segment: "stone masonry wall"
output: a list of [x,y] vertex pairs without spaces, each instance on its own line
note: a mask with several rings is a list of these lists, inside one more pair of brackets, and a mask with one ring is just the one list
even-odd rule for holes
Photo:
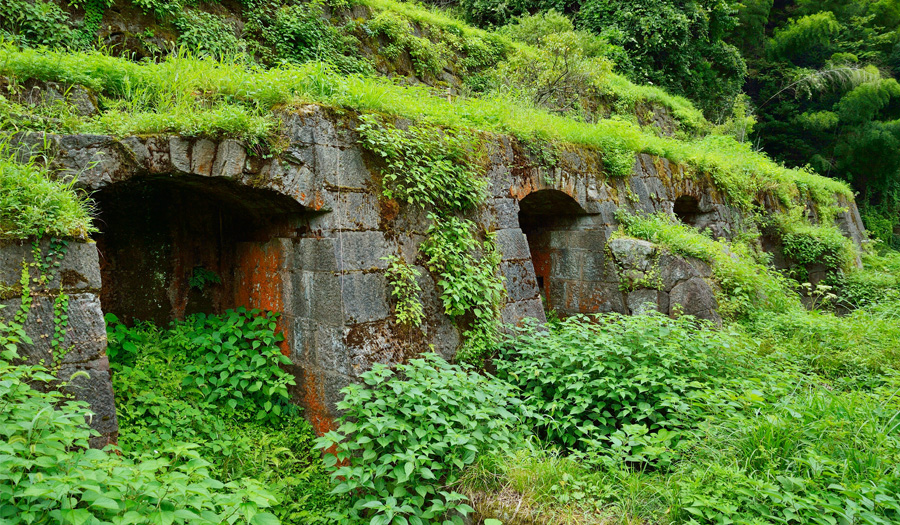
[[[160,181],[190,181],[192,191],[217,199],[243,200],[248,210],[293,209],[290,220],[272,231],[269,220],[255,221],[233,251],[235,263],[219,267],[235,288],[234,303],[283,311],[281,326],[287,338],[283,349],[298,380],[295,397],[320,433],[331,429],[340,390],[376,362],[397,363],[430,348],[451,359],[461,341],[460,327],[443,313],[435,278],[423,268],[417,252],[429,223],[424,212],[381,198],[375,161],[360,146],[353,118],[333,115],[321,107],[308,106],[282,114],[282,130],[290,144],[281,156],[270,159],[249,156],[240,142],[156,136],[115,139],[103,136],[19,136],[20,143],[50,146],[54,167],[76,178],[79,188],[104,192],[123,184],[156,184]],[[470,218],[496,235],[507,294],[501,318],[511,324],[530,316],[543,321],[547,307],[563,314],[605,312],[640,313],[647,305],[666,313],[674,312],[677,303],[685,312],[717,320],[709,269],[704,264],[670,255],[645,242],[609,241],[618,226],[616,210],[675,213],[678,198],[690,199],[692,222],[716,236],[729,238],[741,230],[743,218],[708,176],[689,177],[682,168],[664,159],[639,154],[631,177],[615,179],[604,176],[601,155],[585,147],[564,151],[553,170],[536,165],[513,138],[495,137],[488,142],[490,197]],[[420,270],[426,321],[421,328],[409,329],[396,324],[382,257],[397,254]],[[853,202],[838,222],[855,241],[865,237]],[[642,284],[655,263],[661,264],[659,279],[651,288]],[[100,223],[102,235],[128,235]],[[173,270],[165,282],[183,277]],[[228,185],[227,196],[218,190]]]
[[[106,331],[99,299],[100,277],[96,245],[91,242],[67,241],[59,257],[51,253],[51,248],[57,249],[59,245],[43,239],[38,245],[37,254],[31,241],[3,242],[0,246],[0,293],[0,320],[9,324],[22,306],[23,288],[21,284],[23,267],[28,274],[27,294],[31,297],[32,302],[23,326],[32,343],[20,345],[19,354],[26,364],[42,365],[53,371],[65,384],[64,390],[73,395],[75,399],[88,402],[94,414],[90,423],[101,435],[91,439],[91,445],[98,448],[116,442],[118,427],[109,370],[109,363],[105,354],[106,342]],[[55,322],[54,303],[61,293],[68,295],[67,322],[61,344],[54,345],[54,336],[59,318]],[[74,373],[84,371],[88,376],[80,374],[70,381]]]

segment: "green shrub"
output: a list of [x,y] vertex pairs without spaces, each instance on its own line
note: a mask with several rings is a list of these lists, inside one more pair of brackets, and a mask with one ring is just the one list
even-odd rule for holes
[[71,44],[75,34],[69,25],[69,16],[59,5],[53,2],[39,0],[32,2],[25,0],[0,0],[0,39],[11,39],[22,44],[37,46],[59,47]]
[[753,392],[743,398],[744,409],[704,429],[705,441],[698,440],[692,464],[685,464],[675,479],[676,495],[669,513],[676,522],[699,523],[720,523],[728,519],[738,523],[857,523],[871,525],[896,522],[900,515],[898,474],[894,460],[900,450],[896,435],[899,407],[892,394],[896,386],[876,394],[833,392],[796,378],[776,389],[772,379],[758,381]]
[[433,210],[428,216],[432,223],[420,248],[427,268],[436,277],[445,313],[465,323],[463,347],[457,353],[457,361],[480,365],[494,350],[499,334],[499,314],[504,292],[502,278],[499,274],[500,255],[491,235],[485,231],[484,240],[478,238],[476,223],[454,214],[473,209],[486,199],[487,182],[470,158],[471,150],[479,146],[471,134],[430,127],[409,126],[404,130],[385,123],[379,117],[363,116],[359,130],[365,147],[380,156],[385,164],[382,170],[382,195],[425,210]]
[[[269,488],[281,501],[270,510],[284,522],[317,523],[341,501],[327,494],[331,488],[318,454],[312,449],[315,433],[296,408],[284,399],[282,387],[286,380],[278,364],[283,361],[278,355],[271,314],[257,315],[250,311],[239,310],[222,316],[196,316],[162,329],[146,322],[127,327],[108,314],[108,354],[110,358],[122,450],[130,454],[162,453],[171,443],[190,443],[193,451],[209,464],[208,469],[215,478],[228,482],[249,478]],[[197,377],[218,381],[225,395],[217,397],[216,389],[197,387]],[[272,411],[266,411],[266,401],[273,402]],[[264,394],[269,386],[275,389],[269,396]],[[264,382],[264,387],[256,389],[257,382]],[[281,407],[279,415],[275,413],[275,406]]]
[[207,55],[224,60],[236,57],[242,52],[244,45],[236,36],[234,27],[221,17],[214,14],[192,9],[188,9],[178,15],[173,22],[179,31],[178,44],[185,47],[200,56]]
[[840,318],[829,312],[797,310],[783,313],[760,312],[747,323],[748,330],[752,337],[761,342],[764,351],[782,353],[807,372],[817,374],[831,381],[853,385],[880,384],[885,380],[883,376],[900,370],[900,354],[896,342],[900,336],[900,326],[896,323],[900,315],[900,299],[896,294],[858,309]]
[[589,121],[594,120],[593,112],[596,101],[600,99],[604,85],[612,70],[612,62],[603,56],[594,56],[594,50],[585,44],[583,35],[572,31],[542,36],[540,48],[521,47],[509,55],[506,61],[493,71],[493,82],[501,92],[507,92],[537,106],[566,112],[574,117]]
[[[203,402],[228,406],[233,410],[240,409],[251,413],[257,420],[278,419],[285,409],[294,409],[289,403],[288,386],[296,384],[293,377],[277,365],[282,364],[288,365],[292,362],[281,353],[277,343],[283,340],[283,335],[274,333],[278,314],[256,310],[248,310],[242,307],[235,310],[228,310],[223,316],[192,315],[182,322],[177,322],[162,345],[184,355],[187,363],[184,369],[185,375],[182,385],[188,392],[196,391]],[[108,354],[111,360],[124,365],[133,362],[146,334],[129,330],[118,324],[114,315],[108,313],[107,322],[111,324]]]
[[86,239],[89,233],[95,230],[91,223],[92,208],[87,198],[75,192],[72,186],[74,181],[66,182],[55,180],[47,169],[34,158],[22,163],[16,161],[16,153],[6,144],[0,143],[0,237],[23,238],[48,236],[73,237]]
[[501,26],[507,23],[515,17],[527,12],[532,2],[528,0],[461,0],[460,5],[465,15],[466,20],[479,27]]
[[[277,524],[279,519],[265,510],[277,500],[259,484],[248,480],[223,484],[210,476],[209,463],[200,458],[192,445],[165,444],[160,455],[120,456],[113,452],[88,449],[88,439],[96,434],[85,425],[91,414],[84,403],[70,401],[52,387],[56,379],[40,367],[10,364],[18,359],[7,325],[0,325],[0,342],[3,349],[0,358],[0,425],[0,518],[5,523],[94,523],[101,524],[146,522],[155,523],[221,523],[225,521],[260,525]],[[47,391],[34,389],[39,384]]]
[[602,317],[573,316],[562,321],[548,332],[529,327],[520,331],[502,347],[499,359],[495,361],[499,377],[519,387],[529,408],[547,419],[535,425],[540,436],[569,449],[586,450],[607,456],[615,463],[622,461],[637,465],[668,466],[678,454],[679,443],[688,437],[685,431],[698,422],[703,415],[695,406],[694,398],[725,372],[730,364],[722,352],[735,353],[740,344],[732,334],[717,331],[704,322],[688,317],[673,320],[660,315],[634,316],[607,315]]
[[881,254],[869,253],[863,253],[861,257],[863,264],[863,269],[853,268],[840,274],[836,274],[828,283],[834,285],[839,296],[839,304],[845,307],[853,309],[873,305],[885,301],[892,301],[900,296],[900,252],[890,249],[884,249]]
[[720,112],[723,105],[730,107],[736,95],[740,93],[747,70],[744,60],[737,49],[723,40],[725,31],[737,23],[733,19],[735,11],[724,3],[675,0],[586,0],[581,3],[577,16],[578,27],[609,37],[611,41],[624,49],[623,57],[628,59],[619,63],[621,69],[628,72],[639,83],[651,82],[677,94],[690,97],[711,115]]
[[466,497],[450,491],[463,469],[483,454],[499,451],[515,445],[524,435],[522,424],[526,413],[513,388],[506,383],[448,364],[435,354],[427,354],[393,369],[377,364],[362,376],[363,385],[353,384],[343,389],[344,399],[337,405],[344,413],[339,420],[340,427],[321,438],[318,446],[324,450],[337,450],[325,457],[340,493],[352,493],[357,498],[349,514],[350,523],[462,523],[461,517],[449,515],[452,510],[465,515],[472,509],[461,501]]
[[857,256],[858,251],[852,241],[843,235],[841,231],[834,225],[812,225],[805,221],[794,218],[781,221],[783,249],[784,254],[799,265],[822,264],[832,270],[846,269],[850,267]]

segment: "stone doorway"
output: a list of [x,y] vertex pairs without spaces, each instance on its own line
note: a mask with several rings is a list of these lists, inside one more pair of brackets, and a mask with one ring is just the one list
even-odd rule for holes
[[[103,312],[114,314],[129,325],[135,320],[149,320],[161,325],[194,313],[221,313],[227,309],[242,306],[282,312],[281,329],[290,328],[289,293],[291,284],[289,264],[296,236],[307,216],[307,210],[295,201],[274,192],[240,185],[232,181],[195,176],[134,178],[105,187],[94,194],[98,209],[97,224],[100,231],[95,237],[99,253],[102,285],[100,296]],[[286,332],[283,351],[288,352],[289,338]]]
[[614,271],[607,273],[606,235],[602,225],[597,224],[596,215],[588,214],[574,198],[562,191],[553,189],[543,189],[529,194],[519,202],[519,223],[528,243],[537,283],[545,310],[563,316],[579,313],[591,313],[615,310],[620,311],[622,301]]

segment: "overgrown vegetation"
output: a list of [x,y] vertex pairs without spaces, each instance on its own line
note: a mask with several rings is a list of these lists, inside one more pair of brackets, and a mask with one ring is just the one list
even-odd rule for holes
[[1,325],[3,347],[0,363],[0,400],[4,409],[0,414],[0,467],[0,519],[9,524],[47,523],[96,523],[107,524],[140,521],[175,523],[219,523],[226,521],[264,525],[279,522],[268,510],[277,499],[252,479],[222,483],[210,474],[210,465],[190,444],[162,443],[159,450],[147,454],[121,455],[87,448],[92,432],[84,423],[90,412],[85,404],[67,400],[56,390],[42,391],[34,387],[52,385],[57,380],[45,367],[14,364],[18,357],[6,325]]
[[325,451],[337,447],[325,460],[337,485],[335,492],[352,494],[355,500],[348,516],[341,518],[352,523],[462,523],[461,515],[469,514],[473,509],[465,503],[465,496],[453,491],[452,487],[464,469],[485,453],[500,453],[518,441],[523,433],[523,416],[528,413],[513,393],[513,387],[447,363],[433,353],[393,369],[377,364],[362,376],[363,385],[352,385],[344,389],[345,398],[337,407],[344,411],[339,429],[329,433],[319,440],[318,446]]
[[[415,126],[400,129],[375,117],[364,116],[358,129],[365,147],[383,159],[385,165],[382,171],[382,198],[396,200],[428,212],[431,223],[426,233],[427,238],[420,247],[425,266],[436,278],[445,314],[463,321],[465,342],[457,357],[459,361],[480,365],[496,345],[499,335],[499,312],[504,296],[503,284],[499,273],[500,255],[489,232],[479,232],[476,222],[459,214],[472,211],[486,199],[487,180],[479,170],[475,158],[478,142],[473,136],[433,127],[427,128]],[[416,307],[402,298],[407,295],[402,292],[398,320],[408,319]],[[401,276],[401,262],[397,258],[392,275]],[[398,287],[394,284],[394,295],[398,295]]]
[[808,195],[824,217],[833,212],[835,194],[851,196],[847,185],[800,170],[788,170],[731,138],[715,135],[692,141],[683,141],[644,132],[636,125],[617,118],[588,123],[568,118],[499,95],[450,101],[436,96],[426,87],[405,87],[369,78],[340,76],[322,64],[257,71],[235,64],[175,55],[160,63],[140,65],[113,57],[91,53],[76,54],[16,50],[7,46],[0,51],[0,73],[19,79],[32,78],[82,84],[105,94],[110,105],[103,113],[84,122],[78,129],[119,135],[168,132],[218,137],[237,136],[252,144],[269,141],[278,123],[269,111],[277,105],[307,101],[366,111],[376,111],[442,126],[446,130],[487,130],[559,143],[577,144],[599,149],[606,157],[610,175],[626,175],[634,152],[649,153],[685,163],[689,172],[708,172],[738,206],[749,209],[759,190],[775,191],[787,207],[799,206],[800,197]]
[[91,223],[91,207],[84,195],[79,196],[72,189],[72,182],[57,181],[36,157],[20,163],[17,151],[7,143],[0,143],[0,238],[24,238],[48,236],[66,236],[85,239],[94,229]]
[[110,359],[120,431],[120,447],[125,454],[152,455],[174,444],[183,444],[204,462],[211,476],[226,483],[258,483],[272,491],[272,514],[285,523],[312,522],[321,518],[336,501],[328,495],[328,481],[312,448],[315,435],[294,404],[290,404],[287,389],[295,380],[278,366],[289,362],[277,345],[284,337],[275,332],[276,314],[240,308],[220,316],[194,315],[165,329],[144,322],[128,328],[111,315],[107,315],[109,339],[108,355]]
[[[128,327],[109,316],[109,349],[121,434],[116,454],[87,450],[86,406],[66,400],[49,369],[21,364],[16,348],[29,340],[22,327],[33,299],[27,264],[20,284],[20,307],[0,334],[0,521],[39,523],[456,523],[473,511],[487,523],[765,523],[878,524],[900,522],[900,351],[900,255],[884,248],[897,242],[898,202],[897,8],[887,1],[722,2],[709,0],[534,2],[523,0],[462,0],[454,12],[389,0],[314,3],[250,0],[212,7],[189,0],[134,0],[134,6],[160,24],[139,36],[141,62],[116,49],[97,49],[106,0],[64,3],[0,0],[0,122],[5,130],[126,135],[159,133],[242,139],[255,154],[279,148],[279,113],[308,102],[325,105],[352,119],[366,149],[378,157],[383,204],[415,208],[431,221],[415,260],[389,257],[386,273],[397,321],[410,330],[424,323],[420,267],[431,273],[445,314],[457,320],[465,338],[453,365],[430,353],[392,368],[378,365],[344,390],[340,428],[318,440],[287,395],[294,378],[284,370],[276,314],[242,309],[219,316],[196,315],[165,328],[143,323]],[[748,220],[730,242],[712,237],[663,215],[618,215],[621,232],[710,264],[723,327],[684,317],[576,316],[502,336],[499,313],[504,294],[494,236],[474,221],[487,196],[483,154],[497,134],[512,135],[543,161],[562,148],[601,154],[603,177],[629,177],[638,152],[669,158],[688,177],[707,174]],[[0,237],[86,237],[90,232],[90,206],[35,158],[23,163],[5,146],[0,157]],[[859,250],[834,225],[842,199],[853,200],[852,188],[862,194],[865,223],[882,244]],[[64,91],[82,85],[97,96],[99,113],[76,109],[69,98],[34,105],[20,96],[30,81],[58,82]],[[68,296],[57,295],[47,335],[56,358],[65,352]],[[788,270],[777,273],[757,240],[761,233],[778,237]],[[57,240],[34,264],[51,271],[66,242]],[[198,266],[188,284],[200,289],[219,278]],[[775,199],[784,213],[765,216],[757,203],[762,193]],[[820,283],[807,283],[816,264],[830,271]],[[754,149],[754,141],[793,167],[787,167]],[[451,16],[455,11],[485,29],[476,29]],[[83,22],[72,23],[72,10],[84,10]]]

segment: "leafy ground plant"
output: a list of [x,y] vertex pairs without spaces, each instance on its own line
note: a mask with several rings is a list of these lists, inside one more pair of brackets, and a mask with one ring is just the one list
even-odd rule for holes
[[352,384],[343,390],[345,398],[337,406],[344,411],[338,430],[330,432],[318,441],[318,448],[335,452],[326,456],[326,462],[336,484],[335,492],[354,494],[356,501],[343,519],[351,523],[392,524],[462,524],[461,516],[473,510],[464,501],[466,497],[451,488],[465,467],[472,464],[481,454],[503,450],[520,441],[525,433],[522,424],[527,411],[509,384],[449,364],[433,353],[393,368],[378,364],[362,375],[363,385]]
[[125,453],[167,456],[166,447],[172,443],[188,443],[192,451],[205,461],[211,476],[229,483],[247,479],[268,487],[279,499],[270,511],[284,522],[321,523],[326,513],[341,504],[339,499],[328,495],[330,483],[322,468],[320,457],[312,448],[315,434],[298,409],[287,401],[286,386],[293,381],[279,366],[284,360],[277,345],[281,336],[275,332],[275,314],[251,310],[240,309],[221,315],[198,315],[164,328],[140,322],[131,327],[118,322],[110,313],[107,317],[109,349],[120,431],[120,445]]
[[55,378],[42,367],[14,364],[19,359],[5,325],[0,324],[3,348],[0,358],[0,480],[0,520],[11,525],[36,523],[109,524],[140,523],[247,523],[257,525],[278,524],[279,520],[266,510],[277,502],[275,496],[250,479],[224,484],[211,476],[208,462],[201,458],[193,444],[166,444],[161,452],[145,455],[122,455],[88,448],[88,440],[95,433],[85,425],[90,413],[86,404],[68,400],[54,388]]
[[661,467],[669,466],[678,455],[680,442],[689,436],[684,432],[704,416],[693,403],[696,395],[711,384],[729,364],[720,354],[722,348],[737,348],[738,342],[733,335],[715,330],[704,322],[687,316],[672,320],[661,315],[633,316],[610,315],[594,318],[576,316],[563,320],[550,332],[527,327],[505,345],[496,364],[499,377],[519,387],[532,411],[546,418],[536,425],[541,438],[571,450],[581,450],[606,456],[606,463]]

